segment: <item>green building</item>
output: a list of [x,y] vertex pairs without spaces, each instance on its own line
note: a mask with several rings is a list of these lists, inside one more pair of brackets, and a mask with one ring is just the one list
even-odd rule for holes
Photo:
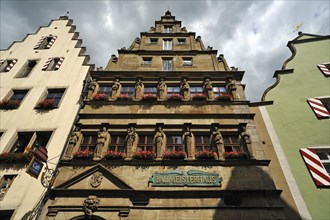
[[273,144],[290,187],[293,196],[301,216],[305,219],[330,219],[330,179],[329,175],[330,171],[330,87],[330,35],[324,36],[306,34],[299,32],[299,36],[291,41],[288,42],[288,46],[293,55],[285,61],[281,70],[276,71],[274,75],[276,82],[266,90],[262,98],[263,101],[274,101],[273,105],[260,108],[267,125]]

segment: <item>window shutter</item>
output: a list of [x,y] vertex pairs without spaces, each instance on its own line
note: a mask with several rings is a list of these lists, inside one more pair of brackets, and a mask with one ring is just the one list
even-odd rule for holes
[[43,65],[42,69],[43,71],[47,70],[48,66],[49,66],[53,59],[54,58],[48,58],[48,59],[44,65]]
[[58,70],[62,64],[64,60],[64,57],[60,57],[59,60],[55,65],[55,66],[54,70]]
[[302,157],[304,161],[306,166],[310,173],[317,187],[330,187],[330,178],[320,159],[316,153],[316,151],[312,148],[306,147],[308,148],[302,148],[299,150]]
[[52,38],[49,43],[48,43],[46,47],[47,49],[51,48],[51,47],[54,43],[57,38],[57,36],[52,36]]
[[330,117],[330,113],[320,100],[319,98],[308,98],[307,101],[311,107],[318,118],[326,118]]
[[329,70],[330,66],[330,63],[326,64],[319,64],[317,65],[318,67],[325,76],[328,77],[330,76],[330,68]]
[[18,61],[16,60],[12,60],[8,65],[6,68],[6,71],[10,71],[16,63]]
[[42,36],[35,46],[34,49],[38,49],[44,40],[45,38],[45,36]]

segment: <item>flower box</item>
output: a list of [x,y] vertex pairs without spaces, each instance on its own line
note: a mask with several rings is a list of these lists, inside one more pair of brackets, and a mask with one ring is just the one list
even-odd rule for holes
[[223,155],[225,159],[246,159],[248,158],[247,154],[246,154],[242,152],[224,152],[224,155]]
[[93,100],[100,101],[108,100],[108,98],[107,94],[103,93],[100,93],[96,94],[93,98]]
[[124,152],[109,151],[105,154],[105,158],[108,160],[117,160],[124,159],[126,156]]
[[203,94],[195,94],[192,98],[192,100],[206,100],[207,99],[205,95]]
[[37,104],[36,108],[39,109],[52,109],[56,107],[54,100],[50,99],[46,99],[41,101]]
[[127,95],[120,95],[115,99],[120,100],[131,100],[132,98],[126,94]]
[[232,96],[230,94],[226,93],[220,93],[220,95],[216,97],[216,100],[231,100]]
[[182,100],[182,96],[178,94],[174,94],[174,93],[168,97],[167,100],[172,101],[181,101]]
[[216,155],[215,155],[216,153],[212,151],[201,151],[197,152],[195,156],[197,158],[195,159],[202,160],[212,160],[216,159]]
[[95,152],[86,150],[84,151],[79,151],[75,153],[73,157],[76,159],[89,159],[93,158],[94,154],[94,153]]
[[144,160],[150,160],[154,159],[155,155],[155,153],[151,151],[138,151],[140,152],[136,152],[133,156],[133,159]]
[[15,109],[19,107],[20,102],[17,100],[4,100],[0,102],[0,109]]
[[12,152],[8,153],[4,153],[0,154],[0,164],[4,164],[21,163],[29,163],[33,156],[32,153],[17,153]]
[[155,101],[159,98],[155,95],[148,94],[143,96],[143,100],[148,100]]
[[181,159],[185,159],[186,157],[186,153],[183,151],[168,151],[170,152],[165,152],[163,156],[163,159],[176,159],[180,160]]

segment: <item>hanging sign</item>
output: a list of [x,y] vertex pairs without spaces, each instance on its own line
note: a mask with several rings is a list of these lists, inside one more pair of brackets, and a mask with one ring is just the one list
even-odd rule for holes
[[31,176],[37,179],[38,179],[39,176],[41,172],[44,165],[43,163],[34,157],[33,157],[28,166],[26,170],[26,174],[27,173]]
[[151,178],[150,176],[149,182],[153,185],[151,186],[221,186],[221,184],[222,178],[216,173],[212,173],[194,170],[186,171],[173,170],[175,171],[170,171],[166,172],[158,173],[153,174]]

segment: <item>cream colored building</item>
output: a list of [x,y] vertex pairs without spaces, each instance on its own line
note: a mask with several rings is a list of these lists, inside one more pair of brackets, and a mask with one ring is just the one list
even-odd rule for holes
[[41,178],[35,179],[25,172],[28,161],[21,158],[22,153],[25,156],[36,147],[45,146],[48,151],[48,167],[54,169],[57,164],[79,109],[84,80],[88,77],[88,73],[92,66],[87,64],[89,57],[84,54],[85,48],[81,46],[82,41],[80,40],[71,19],[63,15],[60,19],[52,20],[48,26],[42,27],[34,34],[29,34],[21,41],[12,43],[7,50],[0,50],[0,136],[0,213],[0,219],[25,219],[34,215],[33,210],[43,196],[45,189],[41,182]]

